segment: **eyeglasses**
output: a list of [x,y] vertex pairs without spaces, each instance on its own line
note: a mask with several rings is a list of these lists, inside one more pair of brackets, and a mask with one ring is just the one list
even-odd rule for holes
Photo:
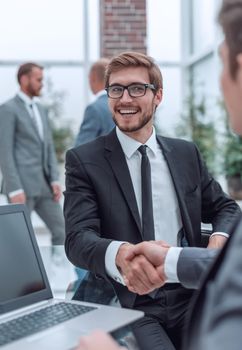
[[145,95],[146,93],[147,88],[152,89],[150,90],[155,90],[155,88],[153,84],[146,84],[138,83],[136,84],[134,83],[127,86],[119,85],[119,84],[108,86],[110,87],[105,88],[105,89],[107,92],[108,97],[113,99],[117,99],[122,97],[124,93],[124,89],[125,91],[127,89],[129,96],[132,97],[136,98],[137,97],[141,97]]

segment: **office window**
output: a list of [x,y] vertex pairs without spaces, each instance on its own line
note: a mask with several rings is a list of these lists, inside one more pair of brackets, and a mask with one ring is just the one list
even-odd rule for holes
[[53,60],[82,59],[83,55],[82,39],[83,29],[81,25],[83,13],[82,1],[76,0],[61,1],[55,0],[50,1],[46,0],[39,2],[28,0],[10,0],[1,5],[1,13],[0,32],[5,34],[0,36],[0,58],[7,60]]
[[159,133],[164,135],[175,136],[175,127],[177,123],[180,118],[182,104],[181,97],[181,70],[178,68],[170,68],[160,67],[163,75],[164,84],[163,95],[163,100],[159,106],[157,110],[156,115],[155,124]]
[[180,47],[181,37],[181,17],[180,13],[181,7],[181,0],[171,0],[165,3],[158,0],[147,0],[147,44],[148,54],[152,56],[160,66],[162,71],[164,84],[163,95],[163,100],[157,110],[155,123],[159,133],[170,135],[174,135],[174,128],[179,118],[182,100],[181,91],[181,45]]
[[214,43],[215,37],[215,26],[214,24],[216,19],[215,16],[215,5],[214,1],[208,0],[202,0],[204,1],[196,0],[191,0],[192,12],[191,10],[192,16],[192,42],[191,53],[196,54],[200,52],[208,47]]
[[180,58],[180,0],[170,0],[165,2],[158,0],[147,0],[147,43],[148,53],[160,61],[164,61],[177,62]]
[[[1,4],[1,11],[0,32],[5,34],[0,36],[0,103],[13,96],[18,88],[16,73],[18,65],[23,62],[32,61],[46,64],[45,77],[52,80],[53,89],[59,92],[64,90],[64,118],[73,120],[72,126],[76,131],[80,124],[84,109],[90,97],[87,81],[88,69],[90,63],[99,57],[99,0],[44,0],[37,2],[30,0],[10,0]],[[85,17],[85,5],[89,14]],[[86,49],[85,42],[88,42],[88,53]]]

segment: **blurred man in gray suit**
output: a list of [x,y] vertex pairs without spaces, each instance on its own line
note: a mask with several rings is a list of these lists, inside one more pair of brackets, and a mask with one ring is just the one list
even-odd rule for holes
[[43,107],[38,103],[36,103],[34,97],[39,96],[42,88],[43,72],[43,67],[34,63],[25,63],[19,67],[17,77],[20,89],[16,96],[0,106],[0,165],[3,177],[2,186],[2,192],[7,196],[10,203],[25,203],[28,207],[30,211],[35,210],[48,227],[52,235],[52,242],[54,245],[63,244],[64,240],[64,221],[62,212],[59,202],[61,195],[61,189],[58,179],[57,162],[50,127],[48,122],[47,113]]
[[105,71],[109,60],[105,58],[101,58],[101,59],[94,63],[91,67],[89,75],[89,81],[90,87],[92,91],[95,96],[95,101],[88,105],[85,110],[84,115],[83,121],[76,139],[75,146],[78,146],[85,143],[93,140],[99,136],[105,135],[111,131],[114,125],[111,112],[108,106],[108,100],[106,91],[104,89],[104,81]]

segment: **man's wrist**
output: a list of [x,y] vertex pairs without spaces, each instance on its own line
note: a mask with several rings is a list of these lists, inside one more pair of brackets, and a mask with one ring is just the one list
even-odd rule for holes
[[117,253],[119,249],[122,244],[126,243],[127,242],[117,241],[112,241],[107,248],[105,255],[105,263],[106,273],[113,279],[117,282],[122,284],[125,285],[125,283],[123,280],[122,276],[117,267],[115,261],[117,254]]
[[228,234],[224,232],[214,232],[210,235],[209,239],[215,236],[222,236],[228,238],[229,238],[229,234]]
[[19,189],[14,191],[13,191],[9,193],[8,192],[8,197],[11,198],[17,195],[25,193],[24,192],[24,190],[23,189]]
[[207,248],[216,248],[214,249],[222,248],[226,242],[228,238],[228,237],[223,234],[216,233],[216,234],[211,235],[209,240]]
[[119,248],[115,259],[115,263],[120,273],[122,273],[121,267],[122,265],[123,260],[128,248],[129,245],[130,247],[130,243],[125,243],[121,244]]

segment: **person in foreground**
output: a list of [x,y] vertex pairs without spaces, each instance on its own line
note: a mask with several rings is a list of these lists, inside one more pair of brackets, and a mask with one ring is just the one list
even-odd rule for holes
[[[212,265],[210,270],[204,278],[201,285],[194,299],[188,318],[187,328],[189,332],[186,332],[183,346],[183,350],[241,350],[242,338],[242,263],[241,255],[242,247],[242,221],[240,220],[232,229],[230,237],[218,257]],[[242,94],[242,0],[223,0],[222,6],[219,16],[219,20],[225,35],[225,40],[220,49],[223,66],[221,77],[221,84],[225,102],[229,115],[231,125],[235,132],[242,135],[242,102],[241,98]],[[101,332],[82,339],[78,350],[117,350],[121,348],[106,334]]]
[[[222,235],[228,233],[232,222],[241,214],[236,203],[224,194],[219,184],[210,176],[197,148],[192,142],[156,136],[153,122],[155,110],[162,100],[162,78],[160,70],[151,57],[135,52],[125,52],[113,58],[108,65],[105,83],[110,107],[116,127],[110,134],[68,151],[66,155],[66,186],[64,208],[66,227],[66,236],[65,247],[68,258],[78,267],[86,269],[111,282],[122,306],[145,311],[145,317],[134,325],[133,330],[142,349],[165,350],[180,349],[182,336],[184,332],[184,319],[193,291],[185,288],[180,283],[167,283],[163,286],[165,281],[145,255],[135,254],[130,258],[134,245],[143,241],[163,240],[172,246],[183,245],[201,246],[201,221],[212,223],[213,234],[209,241],[209,248],[220,247],[226,238]],[[175,265],[171,256],[171,265]]]

